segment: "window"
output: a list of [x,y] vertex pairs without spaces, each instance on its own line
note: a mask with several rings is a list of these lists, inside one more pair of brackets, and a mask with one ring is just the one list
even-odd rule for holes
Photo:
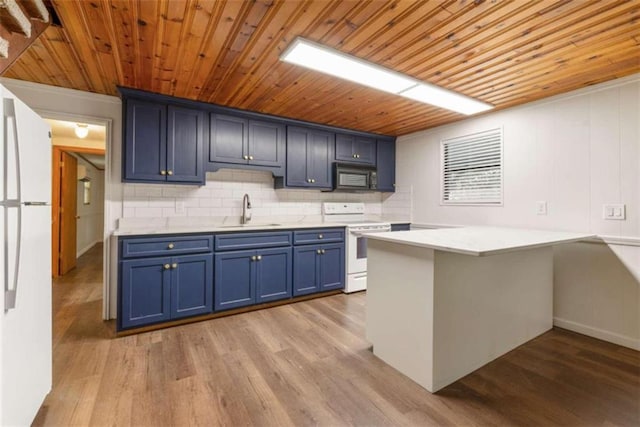
[[502,205],[502,156],[502,129],[498,128],[479,133],[443,140],[441,149],[442,161],[442,204],[489,205]]

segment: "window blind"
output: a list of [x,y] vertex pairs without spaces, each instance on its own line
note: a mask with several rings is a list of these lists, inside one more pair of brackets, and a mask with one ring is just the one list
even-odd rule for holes
[[442,140],[442,204],[502,204],[502,129],[498,128],[483,132],[450,139]]

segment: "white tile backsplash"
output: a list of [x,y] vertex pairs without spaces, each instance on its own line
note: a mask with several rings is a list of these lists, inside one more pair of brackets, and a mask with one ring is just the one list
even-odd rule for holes
[[[224,169],[214,173],[207,173],[206,186],[200,187],[177,185],[138,184],[124,184],[123,201],[123,218],[182,217],[240,217],[242,208],[242,199],[245,193],[250,195],[253,218],[320,216],[322,203],[328,201],[365,202],[365,213],[370,216],[387,215],[409,220],[411,209],[412,187],[398,187],[396,194],[382,193],[336,193],[313,190],[274,189],[273,177],[270,172],[250,171],[241,171]],[[177,214],[175,208],[176,199],[185,202],[185,214]]]

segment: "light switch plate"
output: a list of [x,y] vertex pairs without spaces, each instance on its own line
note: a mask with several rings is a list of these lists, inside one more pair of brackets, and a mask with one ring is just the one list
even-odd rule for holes
[[626,204],[604,204],[603,207],[603,219],[608,220],[626,220]]
[[536,204],[536,214],[539,215],[547,215],[548,211],[547,206],[547,202],[545,201],[537,201]]

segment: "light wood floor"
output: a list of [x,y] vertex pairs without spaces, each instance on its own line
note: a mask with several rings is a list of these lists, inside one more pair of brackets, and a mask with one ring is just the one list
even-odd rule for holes
[[433,395],[374,357],[364,336],[365,294],[334,296],[122,338],[113,338],[114,323],[101,321],[101,247],[96,247],[80,259],[77,269],[54,283],[54,386],[35,420],[35,425],[124,425],[147,426],[174,425],[340,426],[345,425],[501,425],[534,426],[561,425],[640,425],[640,353],[556,328]]

